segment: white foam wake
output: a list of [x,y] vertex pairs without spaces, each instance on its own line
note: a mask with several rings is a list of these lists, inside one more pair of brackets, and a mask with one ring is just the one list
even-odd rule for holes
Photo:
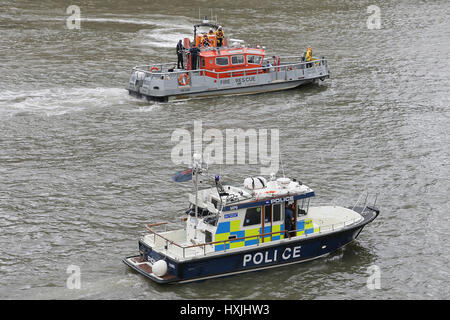
[[0,92],[0,118],[3,118],[17,115],[34,113],[50,116],[60,115],[71,112],[75,112],[95,107],[105,107],[118,104],[123,104],[129,101],[129,96],[123,88],[66,88],[60,87],[58,88],[52,88],[36,90],[4,91]]

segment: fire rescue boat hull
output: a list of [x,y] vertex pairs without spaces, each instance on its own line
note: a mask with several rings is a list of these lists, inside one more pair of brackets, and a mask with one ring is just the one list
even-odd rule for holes
[[308,84],[318,82],[319,78],[314,79],[285,81],[276,83],[266,84],[234,88],[229,88],[216,90],[198,91],[190,91],[190,88],[186,88],[183,92],[176,94],[164,96],[147,95],[130,89],[128,90],[130,95],[140,98],[144,98],[148,101],[157,101],[164,102],[182,100],[204,98],[220,96],[243,95],[255,94],[293,89]]
[[292,89],[308,83],[323,81],[329,77],[328,65],[324,57],[310,62],[294,61],[283,63],[277,66],[263,66],[255,68],[230,70],[218,72],[205,69],[194,70],[174,69],[170,65],[146,66],[136,66],[133,70],[126,88],[130,94],[138,97],[145,98],[150,101],[160,101],[165,102],[173,100],[182,100],[194,98],[203,98],[217,96],[251,94]]
[[[179,261],[169,258],[162,252],[157,252],[140,241],[139,244],[141,255],[133,256],[123,259],[124,263],[141,274],[158,283],[183,283],[233,275],[299,263],[323,257],[343,247],[357,238],[364,226],[373,221],[379,215],[379,209],[372,207],[352,209],[362,214],[363,221],[331,233],[312,235],[302,239],[288,238],[275,242],[263,243],[250,249],[242,250],[235,252],[226,251],[220,254],[211,256],[201,256],[185,261]],[[167,263],[169,271],[166,275],[159,277],[152,272],[152,262],[164,259]]]

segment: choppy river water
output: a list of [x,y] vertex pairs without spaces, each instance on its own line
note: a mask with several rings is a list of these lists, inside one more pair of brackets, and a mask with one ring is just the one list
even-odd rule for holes
[[[241,1],[173,1],[169,3],[152,1],[23,1],[1,0],[0,9],[0,299],[430,299],[449,298],[450,218],[449,190],[450,100],[450,3],[444,0],[422,1],[262,1],[245,3]],[[323,259],[276,269],[186,285],[160,286],[129,270],[120,259],[137,252],[137,239],[145,232],[145,223],[167,220],[176,227],[186,206],[190,184],[176,184],[169,178],[182,167],[171,162],[172,134],[177,128],[193,131],[194,119],[202,121],[203,129],[279,129],[280,151],[286,175],[297,177],[316,191],[318,202],[353,205],[363,190],[379,194],[377,203],[381,210],[380,216],[362,232],[357,241]],[[264,45],[268,52],[284,55],[300,54],[309,45],[318,53],[329,59],[331,78],[320,84],[282,92],[166,103],[150,103],[130,97],[124,88],[133,65],[174,61],[176,40],[192,35],[192,21],[201,6],[204,15],[212,8],[230,37]],[[245,177],[259,174],[259,165],[230,164],[219,169],[228,182],[241,183]],[[81,17],[80,29],[68,29],[66,9],[73,4],[79,5]],[[81,289],[68,289],[66,285],[69,265],[79,266],[81,271]],[[379,6],[381,29],[370,29],[367,25],[369,5]],[[375,265],[380,269],[380,290],[367,288],[368,268]]]

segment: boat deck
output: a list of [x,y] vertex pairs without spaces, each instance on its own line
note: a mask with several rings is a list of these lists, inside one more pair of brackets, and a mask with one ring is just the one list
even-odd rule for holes
[[[150,263],[146,261],[140,256],[136,256],[134,257],[130,257],[126,259],[130,263],[134,266],[137,271],[146,275],[152,275],[156,277],[153,273],[152,267]],[[176,278],[174,275],[166,274],[166,275],[156,278],[160,278],[163,281],[169,281]]]
[[[186,229],[181,229],[157,233],[155,232],[146,235],[140,240],[155,250],[169,257],[179,261],[207,255],[215,255],[222,254],[222,251],[214,251],[214,244],[205,244],[187,240]],[[305,233],[289,238],[278,240],[280,242],[315,236],[335,231],[364,220],[362,216],[356,212],[347,208],[336,206],[321,206],[319,207],[310,207],[307,215],[301,217],[300,219],[311,219],[314,229],[314,233],[309,234]],[[258,243],[257,246],[273,245],[275,241]],[[227,253],[231,250],[241,251],[246,249],[244,248],[227,249]]]

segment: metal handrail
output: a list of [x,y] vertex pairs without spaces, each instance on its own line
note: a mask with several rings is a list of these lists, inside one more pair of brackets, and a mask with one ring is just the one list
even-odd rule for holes
[[[153,226],[157,226],[167,224],[167,222],[163,222],[165,223],[150,224],[146,226],[147,230],[166,241],[166,249],[168,249],[168,245],[171,244],[183,250],[183,259],[185,256],[185,250],[188,249],[198,247],[203,247],[204,254],[206,254],[206,245],[225,244],[228,242],[245,240],[251,238],[256,238],[260,239],[270,235],[286,233],[296,233],[300,231],[305,231],[305,229],[299,229],[287,231],[286,229],[279,231],[274,232],[248,236],[239,238],[229,239],[211,242],[192,245],[188,246],[184,246],[159,234],[155,231],[150,228]],[[319,227],[319,231],[312,233],[316,235],[326,232],[333,231],[339,226],[343,228],[356,222],[362,218],[356,218],[349,221],[340,222],[327,225]],[[302,235],[295,235],[296,238],[301,236],[306,237],[310,236],[305,233]],[[258,241],[256,245],[260,246],[260,241]],[[226,251],[226,249],[223,250]]]
[[356,207],[359,202],[361,198],[364,194],[366,192],[363,191],[358,198],[357,202],[355,204],[352,208],[351,210],[354,210],[355,206]]
[[[160,66],[177,65],[177,62],[173,61],[173,62],[160,63],[156,63],[151,65],[147,65],[135,66],[135,68],[138,67],[143,67]],[[303,57],[300,55],[293,55],[289,56],[279,56],[280,59],[300,59]],[[319,60],[330,60],[323,57],[319,58],[320,57],[313,56],[312,59],[317,59],[313,61]],[[270,59],[273,55],[265,54],[266,60]],[[302,61],[303,62],[307,63],[312,61]]]
[[[357,205],[358,205],[364,194],[366,195],[364,202],[362,212],[361,210],[360,214],[363,214],[366,209],[367,209],[369,205],[367,203],[368,198],[370,195],[368,191],[363,191],[358,198],[357,202],[355,204],[351,209],[352,210],[354,210]],[[375,196],[374,201],[372,205],[374,208],[377,201],[378,195],[378,193],[376,193]]]
[[[156,76],[175,74],[196,73],[206,72],[216,74],[216,75],[225,74],[236,72],[244,72],[262,70],[266,70],[271,68],[278,69],[285,69],[289,67],[297,66],[302,65],[312,65],[312,68],[316,68],[316,64],[319,63],[325,62],[328,60],[320,58],[322,59],[318,59],[310,61],[289,63],[290,64],[275,65],[253,68],[248,68],[236,70],[223,71],[219,72],[211,70],[205,69],[185,70],[181,71],[165,72],[152,72],[147,69],[150,67],[161,65],[168,65],[166,64],[135,66],[133,70],[139,71],[148,74]],[[146,70],[142,70],[141,68],[145,68]]]

